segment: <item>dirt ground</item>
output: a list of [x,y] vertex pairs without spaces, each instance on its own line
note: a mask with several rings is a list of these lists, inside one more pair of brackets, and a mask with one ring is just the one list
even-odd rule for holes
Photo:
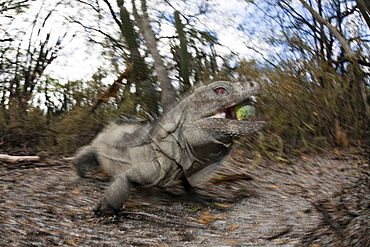
[[333,152],[329,154],[291,158],[284,162],[275,162],[259,159],[243,150],[235,150],[219,172],[201,186],[200,192],[214,197],[218,203],[205,205],[187,200],[180,187],[145,189],[135,189],[122,211],[116,216],[95,217],[90,210],[104,193],[110,182],[108,177],[99,171],[90,172],[87,179],[76,179],[76,175],[69,162],[61,158],[43,157],[40,163],[8,164],[0,163],[0,246],[370,246],[370,167],[365,150],[359,149]]

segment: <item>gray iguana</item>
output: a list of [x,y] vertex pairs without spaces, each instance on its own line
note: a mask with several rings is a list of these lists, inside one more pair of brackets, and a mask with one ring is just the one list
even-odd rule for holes
[[77,153],[73,161],[79,175],[84,176],[86,170],[100,167],[115,179],[106,192],[104,197],[100,200],[93,210],[96,214],[110,214],[119,211],[129,196],[130,189],[135,186],[149,187],[159,185],[164,185],[178,178],[184,178],[184,185],[193,186],[204,180],[212,171],[220,165],[223,158],[228,154],[233,137],[250,134],[259,130],[264,126],[265,122],[261,121],[249,121],[242,116],[243,120],[238,120],[235,109],[249,101],[259,88],[258,84],[252,81],[238,82],[217,81],[199,88],[170,111],[159,119],[150,122],[126,122],[112,125],[97,135],[90,145],[82,147]]

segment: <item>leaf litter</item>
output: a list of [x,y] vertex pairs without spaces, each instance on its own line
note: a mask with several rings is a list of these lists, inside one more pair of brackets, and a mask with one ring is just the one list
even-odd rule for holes
[[44,157],[36,164],[10,164],[0,163],[0,246],[7,246],[370,246],[370,171],[369,162],[364,152],[369,150],[351,149],[330,154],[306,156],[302,158],[290,158],[290,162],[275,162],[264,160],[254,163],[251,153],[238,150],[233,152],[222,168],[199,187],[199,192],[215,198],[215,202],[206,205],[188,200],[180,186],[173,186],[169,188],[135,189],[122,211],[116,216],[95,217],[90,210],[104,193],[109,184],[109,177],[99,171],[91,171],[86,179],[78,179],[69,162],[57,157]]

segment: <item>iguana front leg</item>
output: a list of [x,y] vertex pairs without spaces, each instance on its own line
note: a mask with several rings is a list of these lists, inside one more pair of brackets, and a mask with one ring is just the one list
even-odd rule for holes
[[130,169],[124,173],[120,174],[115,181],[107,190],[104,196],[92,210],[95,214],[99,215],[104,214],[115,214],[121,209],[123,205],[127,200],[130,194],[130,190],[135,186],[147,186],[149,187],[157,185],[162,181],[166,174],[166,172],[162,169],[158,163],[154,163],[147,165],[145,164],[134,167]]
[[107,190],[104,197],[100,200],[92,210],[95,214],[99,215],[104,214],[116,214],[122,207],[124,203],[129,197],[130,191],[133,185],[127,178],[127,174],[121,174],[115,181]]

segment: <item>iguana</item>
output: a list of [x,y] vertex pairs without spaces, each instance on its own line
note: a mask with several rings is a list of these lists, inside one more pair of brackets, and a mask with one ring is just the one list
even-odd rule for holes
[[248,105],[251,97],[259,90],[259,85],[253,81],[240,82],[218,81],[198,88],[192,94],[183,100],[175,107],[159,119],[150,122],[130,121],[112,125],[97,135],[90,145],[82,147],[77,153],[73,161],[79,175],[84,176],[86,170],[100,167],[115,179],[106,192],[104,196],[92,210],[97,214],[109,214],[118,212],[128,198],[130,189],[136,186],[148,187],[166,184],[178,178],[183,178],[184,184],[188,187],[196,185],[219,166],[224,157],[228,154],[233,137],[250,134],[259,130],[266,124],[262,121],[249,121],[245,119],[238,121],[235,108],[241,109],[243,105]]

